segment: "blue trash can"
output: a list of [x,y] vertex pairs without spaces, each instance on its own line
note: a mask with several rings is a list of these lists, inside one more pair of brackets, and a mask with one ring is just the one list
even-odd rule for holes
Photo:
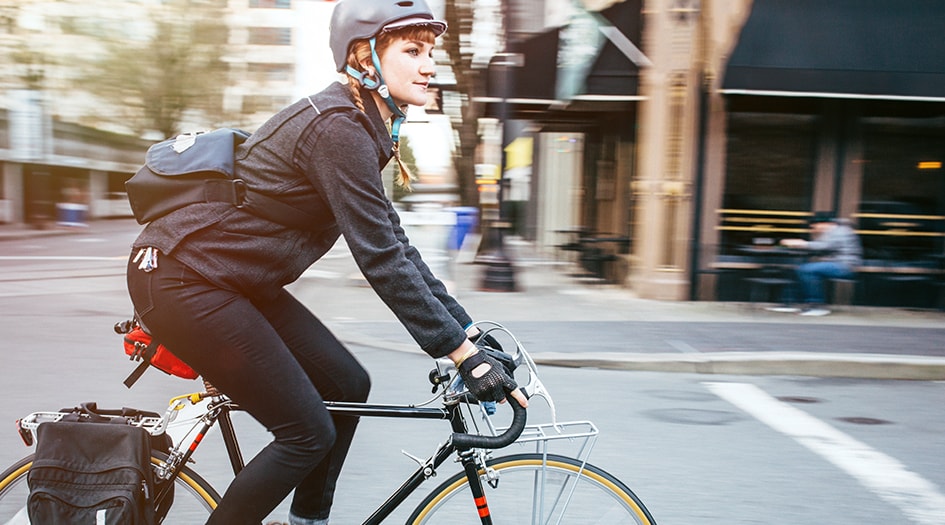
[[88,206],[83,204],[69,203],[57,203],[57,221],[59,225],[66,226],[86,226],[86,214],[88,210]]
[[454,250],[458,250],[461,248],[466,235],[476,227],[478,216],[478,208],[474,207],[455,207],[450,209],[456,214],[456,223],[450,233],[448,244],[449,249]]

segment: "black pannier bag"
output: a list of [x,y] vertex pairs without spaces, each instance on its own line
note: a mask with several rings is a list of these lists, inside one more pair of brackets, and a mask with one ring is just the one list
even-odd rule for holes
[[27,505],[30,522],[39,525],[152,525],[157,523],[153,499],[155,487],[151,465],[152,437],[145,429],[128,424],[125,418],[86,418],[40,424],[37,430],[37,441],[35,458],[28,474],[30,493]]

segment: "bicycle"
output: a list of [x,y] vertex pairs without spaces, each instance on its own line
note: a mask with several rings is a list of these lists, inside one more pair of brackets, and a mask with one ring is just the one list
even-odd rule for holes
[[[483,332],[502,341],[501,346],[514,351],[493,353],[511,371],[517,370],[528,379],[519,382],[529,399],[542,398],[547,404],[551,418],[550,423],[526,424],[526,411],[511,398],[504,404],[512,407],[511,423],[504,427],[509,410],[498,416],[494,404],[478,403],[467,391],[449,359],[436,360],[436,366],[429,375],[435,397],[421,404],[392,405],[365,403],[325,402],[330,412],[360,417],[384,417],[449,420],[452,433],[426,460],[409,456],[420,465],[362,524],[380,524],[428,479],[454,454],[463,469],[435,487],[415,508],[406,522],[411,525],[430,524],[606,524],[656,525],[654,519],[639,497],[617,478],[587,461],[600,430],[590,421],[558,422],[554,402],[538,375],[537,366],[522,344],[503,326],[489,321],[477,323]],[[145,414],[129,421],[160,437],[173,424],[186,429],[167,452],[153,451],[151,461],[158,481],[155,500],[162,521],[168,523],[202,523],[220,500],[220,494],[188,465],[190,458],[211,427],[218,426],[234,475],[245,464],[230,415],[240,407],[206,383],[206,391],[173,397],[163,416]],[[27,474],[33,460],[30,454],[0,474],[0,524],[10,525],[26,523]],[[35,412],[16,422],[20,433],[28,446],[32,444],[36,428],[42,423],[57,421],[67,413],[61,412]],[[514,444],[534,450],[494,457],[494,451]],[[567,455],[551,453],[550,446],[569,442],[578,453]],[[196,414],[178,421],[178,416],[186,406]],[[439,399],[442,406],[431,406]]]

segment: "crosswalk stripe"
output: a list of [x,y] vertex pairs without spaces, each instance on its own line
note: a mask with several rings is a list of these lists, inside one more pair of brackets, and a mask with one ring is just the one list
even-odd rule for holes
[[754,385],[741,383],[705,382],[706,387],[714,393],[773,429],[790,437],[846,472],[882,499],[898,508],[913,522],[922,525],[940,525],[945,523],[945,497],[934,484],[910,470],[898,460],[878,451],[804,412],[775,399]]

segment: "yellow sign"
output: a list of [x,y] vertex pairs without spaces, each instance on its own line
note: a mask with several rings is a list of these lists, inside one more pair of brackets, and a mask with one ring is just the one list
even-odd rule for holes
[[532,165],[533,145],[533,137],[518,137],[505,148],[506,156],[506,170],[530,166]]

